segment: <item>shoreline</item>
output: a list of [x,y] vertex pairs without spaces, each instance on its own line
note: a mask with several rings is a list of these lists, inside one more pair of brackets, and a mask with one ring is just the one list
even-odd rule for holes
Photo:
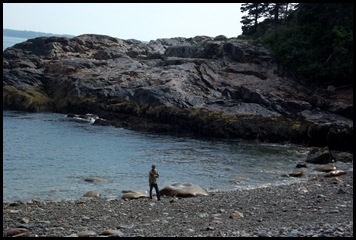
[[353,171],[349,171],[346,175],[335,177],[311,176],[308,181],[277,186],[270,186],[257,189],[209,192],[209,196],[201,196],[186,198],[176,198],[163,196],[160,201],[143,198],[128,200],[117,198],[110,199],[96,198],[76,200],[46,201],[35,201],[31,203],[17,202],[3,202],[3,236],[9,236],[18,230],[25,236],[53,237],[76,236],[113,236],[136,237],[172,237],[176,236],[185,237],[253,237],[277,236],[288,237],[292,236],[305,237],[335,237],[353,237]]
[[[235,183],[234,188],[217,189],[219,188],[208,188],[199,184],[198,185],[203,187],[207,192],[212,193],[226,192],[237,191],[245,191],[264,188],[269,187],[276,187],[286,185],[302,183],[308,181],[309,178],[316,177],[323,177],[325,174],[325,172],[315,171],[314,169],[318,164],[310,164],[310,166],[306,168],[297,168],[287,171],[283,174],[274,176],[280,180],[273,182],[266,182],[257,186],[253,185],[243,186],[239,183]],[[33,200],[41,202],[48,202],[55,201],[53,202],[64,201],[73,201],[87,199],[89,198],[84,196],[86,192],[85,191],[81,194],[76,197],[49,197],[45,198],[45,197],[40,198],[36,197],[28,197],[25,199],[3,199],[3,203],[18,202],[28,202]],[[134,189],[128,188],[119,191],[115,194],[101,194],[104,193],[100,190],[96,190],[92,189],[91,191],[99,192],[101,198],[111,199],[116,198],[121,198],[124,190],[130,190],[137,191],[141,193],[146,193],[148,197],[148,189]],[[348,172],[350,175],[353,171],[353,166],[352,164],[340,162],[334,163],[338,170],[342,170]],[[288,173],[296,173],[302,171],[304,175],[295,177],[290,176],[288,177]],[[159,184],[159,189],[163,189],[166,185]]]

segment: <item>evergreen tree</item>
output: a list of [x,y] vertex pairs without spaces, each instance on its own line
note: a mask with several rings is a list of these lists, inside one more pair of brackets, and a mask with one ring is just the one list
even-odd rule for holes
[[265,15],[267,6],[268,6],[268,3],[243,3],[241,6],[241,12],[247,12],[247,15],[243,16],[241,22],[243,25],[242,27],[243,35],[250,35],[256,33],[259,19],[263,17]]
[[300,78],[312,83],[316,83],[326,85],[332,84],[338,86],[348,84],[352,84],[353,80],[353,3],[300,3],[295,11],[290,16],[279,28],[275,28],[261,37],[262,42],[268,46],[274,52],[281,63]]
[[266,19],[271,19],[273,24],[273,26],[277,26],[283,23],[293,12],[297,5],[298,4],[292,3],[268,3],[267,5],[266,3],[265,15]]

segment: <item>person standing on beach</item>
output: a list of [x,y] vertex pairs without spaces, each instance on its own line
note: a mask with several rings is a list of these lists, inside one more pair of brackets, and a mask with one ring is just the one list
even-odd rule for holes
[[158,188],[157,179],[159,177],[159,173],[155,165],[152,165],[152,168],[149,173],[149,184],[150,188],[149,195],[150,199],[152,199],[152,191],[154,187],[156,192],[158,202],[160,199],[160,193]]

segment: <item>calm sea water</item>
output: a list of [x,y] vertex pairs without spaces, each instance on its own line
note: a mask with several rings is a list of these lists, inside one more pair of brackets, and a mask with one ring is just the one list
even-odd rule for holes
[[[11,111],[3,111],[3,201],[24,201],[34,198],[42,200],[49,199],[79,199],[88,191],[99,191],[103,197],[122,197],[122,190],[130,189],[144,192],[148,190],[148,172],[154,163],[160,173],[159,184],[160,188],[175,182],[189,182],[200,185],[209,191],[264,187],[270,185],[288,184],[292,182],[303,181],[307,178],[287,178],[279,177],[284,173],[294,172],[297,163],[305,161],[308,148],[295,145],[270,144],[242,141],[224,141],[200,140],[188,138],[146,134],[108,126],[98,126],[70,121],[63,114],[51,113],[30,113]],[[88,177],[106,178],[110,182],[98,183],[89,183],[81,180]]]
[[11,37],[7,37],[3,36],[3,51],[7,48],[12,46],[18,43],[26,41],[28,39],[23,38]]

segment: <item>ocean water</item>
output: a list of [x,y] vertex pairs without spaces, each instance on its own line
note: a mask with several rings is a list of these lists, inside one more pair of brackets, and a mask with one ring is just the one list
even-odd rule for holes
[[[252,142],[246,141],[228,141],[206,140],[142,133],[109,126],[99,126],[69,121],[64,114],[52,113],[31,113],[12,111],[3,111],[3,201],[26,201],[34,198],[39,200],[54,199],[58,200],[71,199],[79,199],[88,191],[99,191],[103,197],[121,198],[123,190],[135,190],[144,192],[148,190],[148,174],[152,164],[156,164],[160,174],[158,184],[160,189],[174,182],[190,182],[201,186],[210,191],[257,188],[273,185],[287,184],[300,181],[305,181],[307,177],[295,178],[285,178],[280,175],[295,171],[298,163],[305,161],[307,153],[310,149],[302,146]],[[109,182],[91,183],[82,180],[89,177],[103,178]]]
[[12,46],[18,43],[26,41],[27,39],[24,38],[10,37],[3,36],[3,51],[7,48]]

